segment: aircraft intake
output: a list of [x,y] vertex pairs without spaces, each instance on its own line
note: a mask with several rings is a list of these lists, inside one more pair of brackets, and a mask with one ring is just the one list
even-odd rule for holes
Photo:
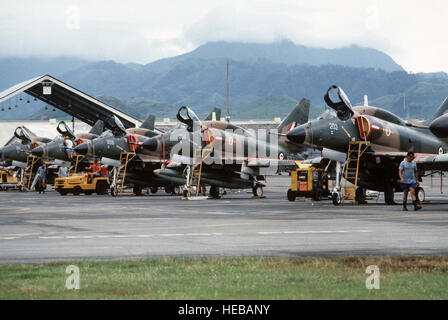
[[44,152],[44,150],[42,146],[38,146],[40,147],[35,148],[31,151],[32,155],[38,157],[42,157]]
[[158,143],[158,139],[155,137],[148,139],[142,144],[143,148],[147,149],[148,150],[153,152],[157,150]]
[[77,154],[82,155],[87,155],[88,151],[88,145],[87,143],[83,143],[79,145],[74,148],[74,150]]

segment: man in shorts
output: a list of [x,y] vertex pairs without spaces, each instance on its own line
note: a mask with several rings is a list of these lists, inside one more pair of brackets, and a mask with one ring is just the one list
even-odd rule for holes
[[415,190],[419,184],[418,180],[418,176],[417,167],[415,162],[413,162],[414,158],[414,152],[408,152],[406,158],[400,163],[399,170],[399,175],[401,182],[401,187],[403,191],[403,211],[408,211],[407,206],[407,199],[408,193],[410,190],[412,200],[414,205],[414,212],[423,208],[417,204],[416,194]]
[[38,182],[40,185],[38,190],[40,195],[42,191],[45,195],[46,181],[46,165],[47,164],[43,163],[42,164],[38,169]]
[[67,136],[66,135],[64,143],[66,147],[66,151],[67,155],[71,163],[73,160],[73,152],[74,154],[73,145],[73,141]]

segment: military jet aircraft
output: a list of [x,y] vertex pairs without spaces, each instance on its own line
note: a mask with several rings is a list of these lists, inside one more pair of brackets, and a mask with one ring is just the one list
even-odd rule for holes
[[[81,133],[75,134],[71,128],[63,121],[59,122],[57,129],[61,136],[59,136],[47,143],[34,148],[31,152],[33,155],[41,158],[46,161],[50,160],[54,160],[57,162],[71,162],[66,151],[66,147],[64,141],[65,137],[67,137],[73,141],[74,145],[78,145],[95,138],[99,136],[103,131],[104,127],[104,123],[102,120],[98,120],[88,133]],[[88,166],[89,162],[86,158],[83,164]]]
[[[190,108],[183,106],[178,111],[177,118],[183,125],[178,126],[169,132],[156,136],[145,141],[141,147],[149,152],[162,155],[163,159],[167,159],[161,169],[153,170],[156,176],[169,182],[188,185],[190,175],[194,169],[195,150],[199,151],[208,150],[205,159],[202,160],[200,181],[210,185],[210,196],[219,197],[219,188],[240,189],[252,188],[254,196],[262,196],[265,176],[277,173],[280,166],[293,166],[294,162],[286,160],[289,155],[304,151],[304,147],[288,141],[284,136],[272,135],[267,132],[252,133],[230,123],[211,121],[201,121]],[[304,98],[279,126],[278,131],[284,134],[295,126],[308,120],[309,106],[309,101]]]
[[[90,141],[87,141],[75,147],[75,153],[83,155],[91,155],[102,159],[102,163],[116,168],[121,167],[120,158],[123,153],[135,153],[140,145],[147,139],[162,133],[154,128],[154,116],[150,115],[140,128],[130,128],[126,129],[118,118],[114,116],[108,120],[112,131],[106,131],[100,136]],[[142,192],[143,188],[149,187],[153,193],[157,192],[157,187],[164,187],[167,193],[174,193],[175,189],[178,185],[174,183],[167,183],[153,175],[153,170],[159,168],[161,164],[161,159],[159,155],[154,155],[146,153],[138,153],[136,157],[129,162],[126,171],[126,185],[133,184],[133,192],[139,196]]]
[[[357,184],[359,187],[356,193],[359,200],[364,200],[365,189],[380,191],[391,192],[389,185],[399,191],[398,167],[408,151],[413,151],[416,155],[416,161],[420,177],[428,170],[448,170],[448,164],[448,97],[439,107],[431,119],[422,124],[415,124],[404,121],[389,111],[367,105],[352,107],[349,99],[342,89],[336,86],[331,86],[327,91],[324,97],[325,101],[332,110],[328,110],[316,119],[299,126],[287,133],[287,139],[296,143],[315,148],[326,148],[347,154],[350,142],[363,141],[370,143],[360,158]],[[341,189],[338,182],[333,193],[333,201],[336,205],[341,203]],[[419,201],[424,200],[424,190],[420,188],[416,191]],[[329,96],[336,91],[339,102]],[[355,183],[355,176],[349,176],[348,181]],[[338,173],[342,172],[339,167]]]
[[51,139],[36,136],[36,135],[23,126],[16,127],[14,134],[14,138],[10,140],[8,144],[1,148],[0,153],[3,161],[8,160],[12,161],[12,166],[26,167],[27,157],[31,155],[32,149],[41,145],[47,143],[51,141]]

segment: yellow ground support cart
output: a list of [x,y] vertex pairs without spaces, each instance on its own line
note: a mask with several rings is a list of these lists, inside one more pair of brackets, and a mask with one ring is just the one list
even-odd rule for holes
[[311,197],[315,201],[319,201],[329,196],[330,192],[329,178],[324,174],[323,169],[301,161],[296,161],[296,169],[291,172],[291,189],[288,190],[287,197],[289,201],[295,201],[296,197]]
[[106,177],[95,177],[90,181],[87,173],[79,173],[72,176],[63,178],[55,178],[54,189],[62,195],[65,195],[69,193],[73,193],[74,195],[78,195],[82,193],[89,195],[95,192],[99,195],[107,194],[110,184],[110,180]]
[[4,169],[0,170],[0,190],[17,189],[19,186],[19,180],[13,171],[3,170]]

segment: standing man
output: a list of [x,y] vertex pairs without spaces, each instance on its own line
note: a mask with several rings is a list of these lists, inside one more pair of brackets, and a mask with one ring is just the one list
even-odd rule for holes
[[417,167],[415,162],[413,162],[414,158],[414,152],[408,152],[406,158],[400,163],[399,170],[399,175],[401,182],[401,187],[404,193],[403,196],[403,211],[408,211],[407,206],[407,201],[408,191],[410,190],[412,199],[414,206],[414,212],[423,208],[417,204],[416,195],[415,191],[418,185],[419,185]]
[[73,141],[67,136],[66,135],[65,140],[66,152],[70,162],[72,163],[73,157],[73,151],[74,153],[73,146]]
[[68,176],[68,167],[67,169],[66,164],[67,163],[63,162],[61,167],[59,168],[58,173],[58,177],[60,178],[64,178]]
[[45,195],[46,181],[46,165],[47,164],[43,163],[42,164],[38,169],[38,181],[40,185],[39,190],[39,194],[41,194],[43,192]]

